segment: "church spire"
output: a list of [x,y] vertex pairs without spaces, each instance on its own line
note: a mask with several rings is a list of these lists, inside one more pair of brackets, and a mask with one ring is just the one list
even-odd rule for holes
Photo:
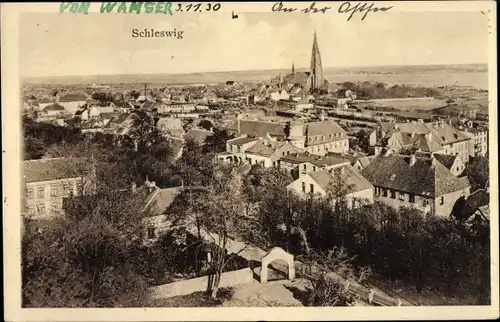
[[293,76],[295,73],[294,62],[292,62],[292,71],[291,72]]
[[311,62],[310,66],[311,82],[311,90],[315,90],[319,88],[324,82],[323,75],[323,71],[320,51],[317,38],[316,32],[315,30],[314,35],[312,50]]

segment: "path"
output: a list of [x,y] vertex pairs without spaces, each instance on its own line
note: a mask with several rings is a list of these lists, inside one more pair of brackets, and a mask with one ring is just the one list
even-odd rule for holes
[[[258,247],[235,240],[229,239],[227,243],[226,248],[229,254],[233,253],[250,261],[260,261],[267,253],[266,251]],[[375,287],[369,286],[375,290],[372,304],[382,306],[397,306],[398,301],[386,293]],[[370,292],[370,288],[364,286],[354,282],[350,282],[349,291],[358,298],[364,301],[368,299],[368,295]],[[202,230],[201,235],[206,241],[214,243],[218,245],[219,236],[214,233],[210,233]],[[305,271],[304,264],[299,261],[295,261],[295,265],[297,274],[298,275]],[[309,278],[317,276],[322,271],[317,267],[313,267],[311,276],[302,273],[303,277]],[[287,272],[286,266],[281,266],[273,263],[272,267]],[[192,226],[187,228],[192,234],[197,235],[197,230]],[[413,304],[401,298],[403,306],[413,306]],[[335,272],[328,272],[330,276],[343,278]]]

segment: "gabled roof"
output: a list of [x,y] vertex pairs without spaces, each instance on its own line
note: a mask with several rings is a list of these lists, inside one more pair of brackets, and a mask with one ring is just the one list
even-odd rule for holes
[[415,164],[410,165],[411,157],[395,155],[389,156],[379,156],[372,161],[367,167],[362,170],[362,175],[375,186],[392,189],[405,192],[434,198],[448,193],[458,191],[470,187],[467,178],[458,178],[451,173],[447,168],[438,161],[434,159],[434,163],[431,158],[415,158]]
[[147,198],[145,207],[149,210],[151,215],[158,215],[163,213],[172,203],[175,199],[181,192],[183,188],[181,187],[175,187],[163,189],[156,187],[154,191]]
[[298,153],[296,154],[292,154],[286,155],[280,158],[282,161],[295,164],[299,164],[308,162],[319,167],[322,167],[338,165],[346,163],[349,163],[349,160],[336,156],[332,155],[326,156],[320,156],[304,153]]
[[238,137],[240,138],[235,138],[227,141],[228,144],[233,145],[241,145],[246,144],[252,142],[256,142],[260,139],[255,138],[245,137]]
[[322,135],[326,135],[338,133],[346,133],[344,129],[341,128],[339,124],[332,120],[325,120],[327,121],[310,122],[305,124],[304,129],[304,134],[308,135],[309,136]]
[[327,191],[330,183],[334,176],[338,175],[338,171],[337,173],[336,170],[340,170],[342,175],[345,180],[345,184],[349,187],[349,192],[352,193],[368,189],[373,189],[373,185],[367,180],[357,171],[350,165],[346,165],[331,171],[327,170],[318,171],[307,173],[324,191]]
[[[285,124],[281,123],[266,122],[255,120],[240,120],[240,130],[238,135],[245,135],[259,137],[264,137],[268,133],[275,136],[285,136]],[[229,130],[238,131],[238,120],[232,124],[228,128]]]
[[457,129],[444,122],[439,123],[439,125],[435,123],[425,123],[428,128],[434,135],[438,140],[442,144],[448,144],[460,141],[469,140],[470,138]]
[[272,155],[276,152],[276,150],[286,145],[289,142],[278,142],[265,139],[261,139],[256,143],[249,148],[246,152],[248,154],[254,154],[268,157]]
[[54,180],[74,178],[80,177],[88,174],[91,170],[91,166],[88,159],[80,158],[53,158],[49,159],[31,160],[24,161],[23,166],[24,181],[27,183],[32,182],[49,181]]

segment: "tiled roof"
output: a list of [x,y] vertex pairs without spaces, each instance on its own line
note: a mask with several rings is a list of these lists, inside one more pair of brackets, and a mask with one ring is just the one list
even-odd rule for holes
[[470,186],[466,180],[456,177],[443,165],[439,161],[435,160],[433,167],[431,158],[416,158],[414,165],[410,166],[410,157],[395,155],[390,156],[379,156],[372,161],[367,167],[362,170],[362,175],[375,186],[383,187],[424,196],[435,197],[441,196],[448,193],[458,191]]
[[[347,165],[337,169],[342,170],[342,175],[345,179],[345,183],[349,189],[348,189],[350,193],[356,192],[368,189],[373,189],[373,185],[367,180],[357,171],[349,165]],[[334,170],[330,171],[326,170],[311,172],[308,174],[322,189],[326,191],[332,179],[338,173]]]
[[146,202],[146,206],[151,213],[151,215],[158,215],[163,213],[172,203],[175,199],[181,192],[183,188],[181,187],[175,187],[169,188],[164,189],[156,188],[150,196]]
[[[245,135],[259,137],[264,137],[268,133],[275,136],[285,136],[285,124],[280,123],[266,122],[254,120],[240,120],[240,130],[238,135]],[[236,132],[238,128],[237,121],[227,128]]]
[[212,135],[213,135],[213,133],[209,131],[201,129],[195,129],[193,128],[188,131],[184,136],[184,140],[191,139],[192,139],[199,144],[203,144],[205,142],[206,138]]
[[262,139],[248,149],[247,149],[246,153],[251,154],[253,154],[265,156],[269,156],[273,155],[278,148],[280,148],[286,144],[288,143],[286,142],[277,142],[264,139]]
[[38,103],[47,104],[47,103],[51,103],[54,101],[48,98],[43,98],[39,100]]
[[435,153],[434,156],[436,159],[448,169],[451,170],[452,167],[457,158],[459,158],[459,156],[458,155],[442,154]]
[[59,102],[69,102],[86,101],[87,99],[87,97],[83,94],[78,93],[74,93],[72,94],[68,94],[64,95],[59,98]]
[[228,144],[235,145],[242,145],[247,143],[259,141],[257,140],[259,139],[247,137],[238,137],[240,138],[235,138],[227,141]]
[[467,140],[471,139],[468,137],[459,130],[453,127],[446,123],[442,122],[438,125],[431,123],[425,123],[428,128],[434,135],[438,139],[441,144],[449,144],[455,142]]
[[24,168],[23,170],[25,182],[37,182],[80,177],[88,174],[91,168],[88,159],[72,158],[53,158],[49,159],[45,159],[24,161]]
[[307,83],[308,78],[310,73],[308,72],[296,72],[293,74],[289,74],[283,77],[283,81],[288,84],[303,84]]
[[357,159],[360,163],[363,168],[367,166],[375,157],[376,156],[365,156]]
[[48,105],[44,109],[44,111],[61,111],[66,109],[62,106],[56,103]]
[[349,160],[333,155],[320,157],[320,156],[309,154],[303,153],[298,154],[291,154],[281,157],[281,161],[297,164],[308,162],[315,165],[319,167],[330,166],[337,165],[345,163],[349,163]]
[[335,121],[331,120],[325,120],[327,121],[322,121],[306,123],[304,127],[304,134],[309,135],[307,136],[324,135],[339,133],[346,133],[345,130],[340,127]]

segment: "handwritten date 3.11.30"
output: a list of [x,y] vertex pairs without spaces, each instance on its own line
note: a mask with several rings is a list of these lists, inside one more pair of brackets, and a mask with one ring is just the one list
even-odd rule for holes
[[221,4],[219,3],[210,3],[206,2],[208,3],[176,3],[175,6],[176,6],[175,11],[180,12],[200,12],[217,11],[221,8]]
[[[393,8],[393,6],[385,7],[376,7],[374,3],[359,3],[353,4],[350,2],[343,2],[339,7],[337,11],[342,14],[349,14],[347,21],[350,21],[356,13],[364,14],[363,15],[360,20],[364,20],[370,12],[383,12],[388,11]],[[293,12],[312,13],[325,13],[333,8],[328,6],[322,7],[318,7],[314,1],[307,7],[300,9],[296,7],[292,7],[290,6],[286,7],[282,2],[277,2],[273,4],[271,10],[274,12],[280,12],[289,13]]]

